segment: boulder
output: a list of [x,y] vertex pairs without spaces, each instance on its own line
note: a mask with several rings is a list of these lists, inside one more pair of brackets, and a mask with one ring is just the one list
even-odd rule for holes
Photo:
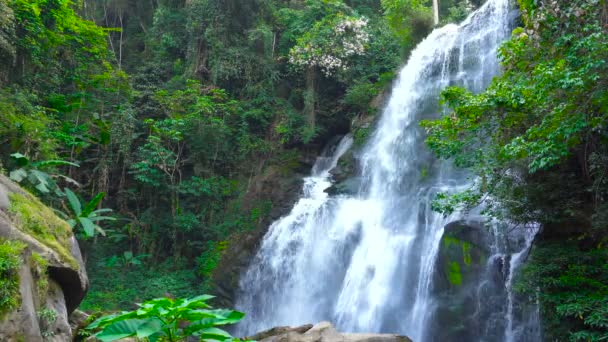
[[24,246],[18,257],[20,268],[17,276],[19,291],[11,296],[20,297],[16,308],[0,313],[0,341],[70,341],[72,337],[72,330],[68,322],[68,318],[82,300],[88,288],[88,279],[78,245],[68,224],[56,216],[54,212],[43,204],[35,197],[22,189],[7,178],[0,174],[0,243],[7,241],[20,241]]
[[444,228],[444,233],[442,237],[438,254],[436,267],[435,288],[438,291],[457,292],[464,285],[475,282],[479,275],[485,267],[489,252],[490,238],[482,222],[474,221],[457,221],[448,224]]
[[[493,254],[491,250],[492,241],[492,235],[489,229],[482,221],[470,220],[461,220],[445,225],[436,261],[433,283],[433,295],[436,300],[435,316],[433,320],[437,326],[430,329],[431,333],[430,340],[447,341],[468,341],[478,339],[478,332],[487,330],[480,322],[492,320],[478,318],[501,312],[502,298],[504,294],[504,284],[503,263],[509,262],[503,258]],[[496,322],[505,321],[498,317]],[[493,306],[494,310],[487,310]]]
[[412,342],[408,337],[392,334],[378,334],[356,333],[340,333],[328,322],[321,322],[313,326],[311,324],[295,327],[276,327],[271,329],[246,338],[248,340],[255,340],[261,342]]

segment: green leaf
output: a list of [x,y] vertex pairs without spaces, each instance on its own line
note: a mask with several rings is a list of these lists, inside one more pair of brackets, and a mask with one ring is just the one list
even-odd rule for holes
[[105,220],[114,221],[117,219],[113,217],[103,216],[89,216],[88,219],[94,222],[103,221]]
[[221,329],[212,327],[213,328],[209,328],[203,329],[193,334],[194,336],[198,336],[202,339],[205,340],[209,339],[213,340],[222,341],[228,340],[233,338],[230,334],[225,331]]
[[74,192],[67,188],[66,187],[65,192],[71,208],[73,212],[76,216],[81,216],[82,212],[81,202],[80,201]]
[[83,217],[79,217],[77,218],[81,225],[87,237],[93,237],[96,229],[96,225],[90,220],[87,218]]
[[44,193],[50,192],[50,188],[55,187],[55,183],[51,178],[49,174],[38,170],[32,170],[29,172],[28,179],[34,184],[36,184],[35,188]]
[[43,160],[45,161],[41,161],[32,163],[32,166],[37,168],[41,168],[55,166],[64,166],[68,165],[70,166],[79,167],[80,165],[75,163],[62,160]]
[[119,321],[111,324],[106,327],[100,332],[94,336],[103,342],[110,342],[118,340],[124,338],[129,337],[136,336],[138,327],[147,322],[147,320],[137,319],[126,319],[128,320]]
[[21,168],[10,172],[9,176],[11,180],[12,180],[18,183],[22,182],[27,176],[27,171],[25,171],[25,170]]
[[82,212],[81,216],[85,216],[85,217],[89,216],[105,196],[105,192],[100,192],[86,205],[82,211]]
[[22,167],[27,166],[29,163],[29,159],[24,155],[20,153],[14,153],[10,155],[10,156],[15,159],[18,165]]
[[159,319],[155,317],[149,319],[144,323],[137,327],[137,331],[136,336],[139,338],[145,338],[158,333],[161,332],[164,327],[163,322]]

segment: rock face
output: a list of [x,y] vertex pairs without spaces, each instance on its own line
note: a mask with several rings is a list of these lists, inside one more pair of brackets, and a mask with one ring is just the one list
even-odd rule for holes
[[19,290],[19,302],[16,308],[7,312],[0,312],[0,341],[15,342],[25,341],[29,342],[48,341],[72,341],[72,332],[68,319],[69,314],[79,305],[88,288],[88,280],[78,245],[67,223],[56,216],[51,209],[45,206],[30,194],[24,191],[5,177],[0,174],[0,243],[9,240],[22,242],[25,246],[19,256],[21,264],[18,274]]
[[253,340],[261,342],[412,342],[408,337],[392,334],[376,334],[354,333],[340,333],[328,322],[322,322],[315,325],[305,325],[297,327],[277,327],[246,338],[248,340]]
[[227,247],[223,252],[218,266],[212,276],[212,293],[216,295],[215,304],[221,307],[233,307],[239,287],[239,277],[246,270],[258,249],[259,245],[271,222],[288,213],[294,203],[301,194],[303,178],[310,170],[314,161],[312,154],[300,155],[297,160],[291,162],[294,166],[287,170],[281,165],[273,165],[266,167],[264,171],[259,171],[258,175],[252,180],[250,188],[246,195],[246,202],[257,203],[268,201],[272,202],[272,208],[268,215],[261,217],[255,230],[242,232],[233,236],[228,240]]
[[487,308],[493,306],[488,304],[495,300],[498,308],[502,303],[498,298],[504,294],[503,259],[491,259],[491,234],[481,221],[463,221],[451,222],[444,227],[444,232],[439,249],[435,267],[433,295],[437,298],[436,319],[437,328],[431,329],[432,335],[431,340],[460,340],[465,341],[474,340],[475,332],[485,327],[479,326],[479,315],[491,315],[493,311],[483,312]]

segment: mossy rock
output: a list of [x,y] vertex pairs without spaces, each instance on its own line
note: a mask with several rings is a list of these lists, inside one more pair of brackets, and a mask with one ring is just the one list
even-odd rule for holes
[[482,272],[487,262],[488,254],[488,237],[482,224],[468,222],[458,221],[449,224],[445,227],[438,256],[437,271],[440,272],[438,287],[443,290],[452,290],[466,283],[474,282],[479,276],[479,272]]
[[71,241],[73,234],[70,226],[63,220],[56,216],[54,212],[48,207],[43,204],[35,197],[28,193],[24,192],[22,193],[12,193],[9,195],[10,201],[9,213],[16,228],[21,230],[37,240],[41,243],[59,254],[62,260],[76,269],[80,267],[71,252]]
[[462,220],[453,222],[445,226],[436,261],[433,283],[433,295],[436,299],[437,306],[434,311],[436,327],[431,328],[432,334],[429,340],[469,341],[478,339],[477,331],[486,328],[481,325],[483,321],[479,319],[479,315],[491,314],[483,310],[494,306],[493,311],[500,312],[501,300],[504,289],[504,281],[501,277],[501,265],[497,264],[495,258],[489,259],[492,253],[490,249],[493,241],[491,233],[483,222]]
[[[61,219],[47,206],[4,176],[0,175],[0,275],[1,279],[0,288],[0,341],[18,341],[21,336],[27,341],[42,341],[44,333],[41,329],[50,329],[54,332],[57,340],[66,341],[72,338],[67,316],[80,304],[88,288],[88,280],[78,245],[69,225]],[[44,325],[40,323],[38,312],[56,312],[57,319]]]

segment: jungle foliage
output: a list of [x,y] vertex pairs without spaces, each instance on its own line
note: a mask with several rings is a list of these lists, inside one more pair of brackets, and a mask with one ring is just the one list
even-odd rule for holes
[[606,243],[608,235],[608,77],[608,4],[602,0],[584,0],[539,2],[520,0],[523,27],[518,28],[499,51],[504,71],[483,93],[473,94],[455,86],[442,92],[441,101],[451,111],[440,119],[423,123],[429,134],[427,140],[428,146],[440,157],[452,160],[456,165],[471,169],[478,178],[474,187],[460,194],[441,194],[434,205],[435,209],[446,213],[483,204],[487,213],[523,226],[528,223],[541,224],[543,230],[539,237],[540,241],[562,241],[535,249],[524,280],[531,299],[537,291],[545,314],[545,335],[560,340],[567,336],[572,340],[597,341],[607,339],[605,291],[606,287]]
[[[0,0],[0,169],[62,214],[79,237],[92,282],[92,290],[83,307],[100,310],[130,307],[135,299],[140,301],[170,293],[186,297],[209,288],[209,280],[231,235],[265,226],[274,204],[272,192],[259,187],[260,179],[278,169],[282,178],[301,168],[302,154],[318,150],[334,135],[347,133],[354,118],[373,115],[372,102],[388,88],[395,72],[415,44],[432,28],[427,14],[430,1],[330,0],[193,0],[140,1],[136,0]],[[463,5],[457,0],[444,0],[441,17],[448,18],[450,8]],[[130,280],[140,279],[148,285],[138,289]]]

